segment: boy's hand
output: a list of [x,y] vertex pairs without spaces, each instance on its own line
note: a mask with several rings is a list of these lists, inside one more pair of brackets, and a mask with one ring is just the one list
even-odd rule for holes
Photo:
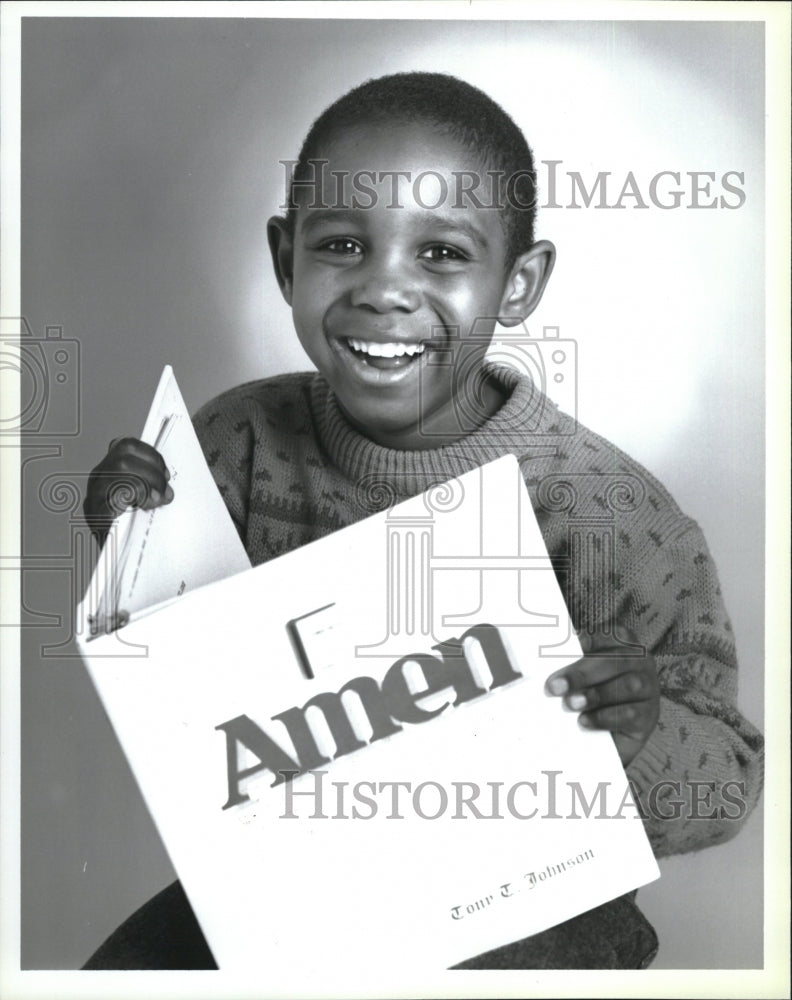
[[[640,656],[627,655],[624,646],[619,646],[611,636],[597,635],[582,640],[585,652],[584,657],[547,677],[546,688],[548,694],[562,696],[568,709],[581,712],[579,723],[586,728],[611,730],[623,767],[629,764],[647,741],[657,722],[659,714],[659,681],[653,656],[647,652]],[[625,635],[628,641],[639,645],[633,635]]]
[[83,507],[85,518],[90,528],[100,539],[104,539],[114,518],[130,507],[149,510],[172,501],[174,494],[168,483],[170,474],[162,457],[154,448],[137,439],[126,437],[111,441],[106,457],[91,471]]

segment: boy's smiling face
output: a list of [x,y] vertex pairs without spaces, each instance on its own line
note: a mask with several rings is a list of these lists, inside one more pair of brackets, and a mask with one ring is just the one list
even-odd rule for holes
[[502,403],[496,388],[481,378],[481,365],[498,317],[508,326],[521,322],[538,301],[552,265],[552,246],[540,244],[509,268],[506,234],[500,211],[472,207],[467,198],[458,199],[455,173],[482,169],[456,140],[422,125],[374,126],[341,134],[323,151],[325,188],[315,208],[313,191],[301,192],[293,236],[282,219],[270,220],[270,237],[276,270],[303,348],[330,385],[350,423],[378,444],[405,449],[433,447],[456,440],[468,431],[472,413],[482,422]]

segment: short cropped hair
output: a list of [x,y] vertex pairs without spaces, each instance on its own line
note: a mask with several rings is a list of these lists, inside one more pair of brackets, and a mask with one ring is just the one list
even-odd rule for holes
[[496,205],[500,206],[506,234],[508,265],[533,245],[536,208],[536,175],[532,153],[522,132],[507,113],[483,91],[451,75],[426,72],[405,72],[372,79],[352,89],[329,106],[314,122],[306,137],[293,170],[289,193],[289,222],[294,225],[296,210],[295,187],[313,176],[313,163],[321,158],[322,151],[341,131],[374,124],[427,124],[452,137],[471,153],[478,168],[494,172]]

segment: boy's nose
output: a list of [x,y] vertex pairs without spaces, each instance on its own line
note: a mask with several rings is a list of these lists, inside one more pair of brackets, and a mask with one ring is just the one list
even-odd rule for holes
[[383,261],[378,263],[372,262],[356,275],[358,280],[351,293],[351,304],[356,307],[367,307],[381,313],[396,310],[414,312],[419,308],[421,297],[420,291],[403,265],[396,261]]

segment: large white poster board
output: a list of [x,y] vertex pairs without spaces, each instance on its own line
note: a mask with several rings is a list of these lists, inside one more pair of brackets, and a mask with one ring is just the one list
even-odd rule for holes
[[[413,970],[440,970],[489,949],[531,935],[655,879],[659,873],[609,733],[581,731],[575,715],[544,693],[545,678],[581,654],[515,458],[509,455],[271,562],[188,591],[148,614],[140,610],[121,631],[100,632],[81,643],[85,661],[220,968],[285,974],[296,969],[309,980],[343,968],[378,976],[407,956]],[[156,573],[156,550],[149,548],[135,571]],[[174,503],[154,516],[177,517],[184,480]]]

